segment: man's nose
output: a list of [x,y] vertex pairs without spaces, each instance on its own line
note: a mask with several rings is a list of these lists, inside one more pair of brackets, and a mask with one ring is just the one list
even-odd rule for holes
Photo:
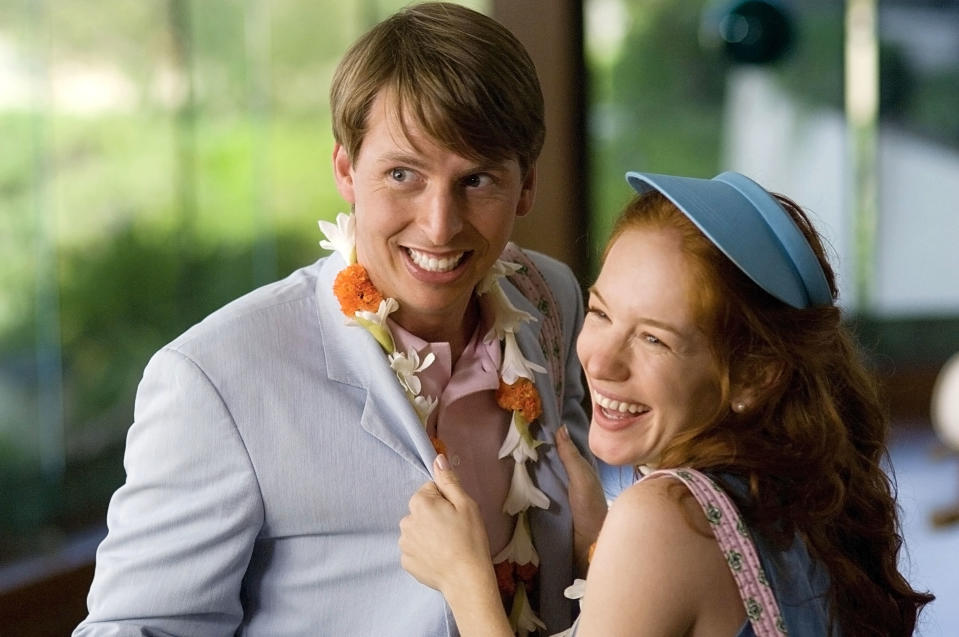
[[450,187],[438,186],[427,191],[423,207],[420,213],[420,224],[427,238],[437,246],[445,245],[460,232],[463,226],[460,206],[455,193]]

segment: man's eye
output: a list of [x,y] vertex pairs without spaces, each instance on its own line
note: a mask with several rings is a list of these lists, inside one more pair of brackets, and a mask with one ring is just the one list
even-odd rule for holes
[[405,181],[408,177],[408,172],[406,169],[398,168],[393,168],[390,173],[391,178],[397,181]]
[[484,186],[489,184],[493,181],[489,175],[480,173],[481,174],[473,174],[464,178],[463,182],[466,187],[475,188]]

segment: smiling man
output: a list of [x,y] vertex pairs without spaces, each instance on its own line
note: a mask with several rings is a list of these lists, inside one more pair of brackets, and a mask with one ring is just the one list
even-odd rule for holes
[[369,110],[362,149],[348,150],[341,142],[335,145],[333,164],[339,191],[356,211],[356,245],[358,261],[366,267],[374,284],[383,294],[400,302],[393,319],[412,333],[428,340],[450,342],[456,359],[479,320],[474,289],[498,259],[508,240],[516,217],[526,214],[532,206],[535,187],[535,166],[522,167],[517,156],[498,159],[464,157],[445,142],[432,139],[410,112],[401,111],[396,88],[381,88]]
[[561,593],[572,577],[572,535],[564,470],[549,445],[562,423],[583,446],[586,426],[580,370],[572,347],[583,318],[580,288],[568,267],[508,243],[515,219],[531,211],[544,132],[542,94],[533,64],[519,42],[496,21],[455,4],[432,3],[410,6],[373,28],[348,51],[335,73],[330,92],[335,142],[333,169],[338,189],[352,212],[323,227],[334,253],[222,308],[156,353],[143,374],[125,455],[126,480],[109,505],[109,533],[99,549],[87,616],[74,635],[305,635],[448,636],[459,634],[442,596],[402,571],[397,540],[410,497],[427,478],[438,452],[444,453],[479,506],[503,599],[517,629],[561,630],[570,624],[573,609]]

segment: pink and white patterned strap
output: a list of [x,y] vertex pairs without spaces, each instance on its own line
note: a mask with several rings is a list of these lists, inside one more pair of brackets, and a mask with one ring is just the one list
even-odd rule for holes
[[562,399],[564,390],[565,366],[565,353],[561,318],[556,300],[544,277],[530,257],[516,244],[509,242],[501,255],[502,260],[516,263],[521,266],[518,271],[509,276],[510,280],[537,309],[542,316],[539,338],[540,345],[547,363],[560,414],[564,413]]
[[768,637],[785,635],[787,631],[778,603],[763,569],[750,534],[736,506],[725,492],[709,477],[695,469],[683,468],[674,470],[668,469],[653,471],[643,479],[659,475],[669,475],[683,482],[698,501],[703,510],[726,560],[738,588],[745,607],[747,616],[757,637]]

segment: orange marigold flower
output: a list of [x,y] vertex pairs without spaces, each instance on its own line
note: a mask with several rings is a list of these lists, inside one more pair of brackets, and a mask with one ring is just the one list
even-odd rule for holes
[[383,299],[382,295],[373,284],[365,268],[359,264],[353,264],[341,270],[334,281],[333,290],[336,297],[339,301],[342,312],[347,316],[352,318],[357,310],[376,312]]
[[497,580],[499,590],[502,595],[511,597],[515,592],[514,563],[507,560],[494,564],[494,569]]
[[531,380],[521,377],[512,385],[508,385],[501,379],[496,395],[497,403],[501,408],[512,411],[520,411],[524,418],[529,422],[536,420],[542,414],[542,403],[536,387]]
[[519,565],[518,563],[515,567],[516,577],[520,580],[527,584],[527,590],[529,590],[538,571],[538,566],[530,562],[530,563]]

